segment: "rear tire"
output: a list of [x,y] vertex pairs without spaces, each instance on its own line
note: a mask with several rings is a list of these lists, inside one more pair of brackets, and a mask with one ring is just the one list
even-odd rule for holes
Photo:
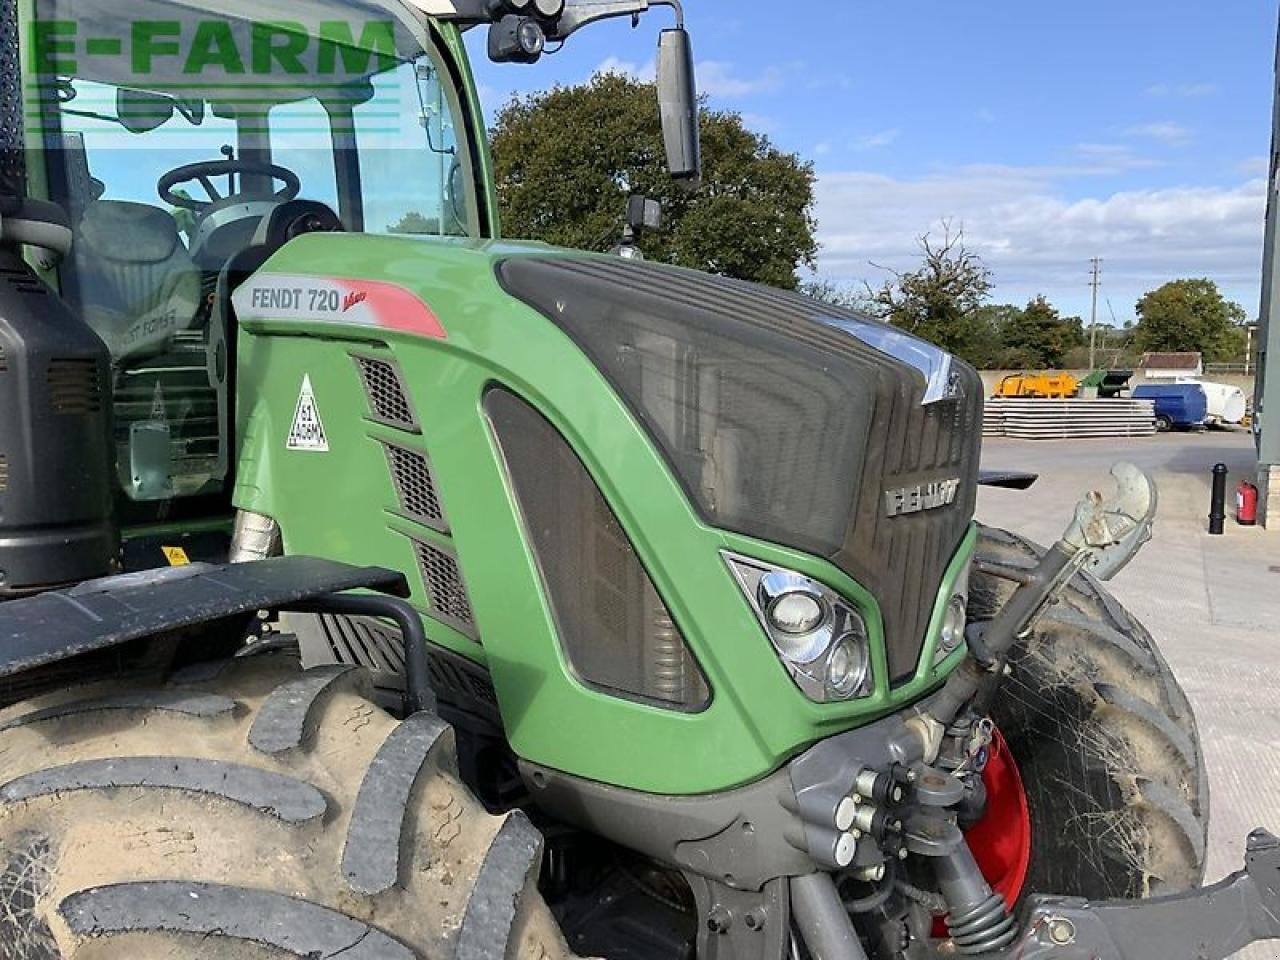
[[432,714],[422,712],[400,723],[368,701],[365,671],[336,665],[300,672],[294,653],[275,652],[197,668],[150,688],[103,684],[46,697],[0,712],[0,951],[5,960],[103,960],[125,956],[139,960],[279,960],[341,956],[346,960],[488,960],[501,957],[557,960],[571,955],[536,887],[542,837],[522,814],[489,817],[458,779],[452,731]]
[[[1010,659],[1011,672],[998,693],[992,716],[1009,745],[1024,783],[1031,817],[1031,860],[1024,893],[1059,893],[1092,899],[1145,897],[1198,886],[1204,875],[1209,807],[1208,783],[1192,708],[1149,633],[1092,578],[1078,575],[1059,602],[1047,612],[1032,635],[1016,647]],[[1001,530],[983,528],[977,555],[1008,567],[1032,567],[1042,551],[1026,540]],[[976,572],[971,581],[970,618],[991,619],[1013,588],[1008,581]]]
[[1155,425],[1157,432],[1168,432],[1172,430],[1173,425],[1171,420],[1166,416],[1161,416],[1157,415],[1155,419]]

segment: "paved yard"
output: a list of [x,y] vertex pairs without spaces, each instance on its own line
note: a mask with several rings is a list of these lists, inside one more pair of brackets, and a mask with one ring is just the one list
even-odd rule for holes
[[[1150,471],[1160,487],[1161,504],[1154,539],[1111,586],[1111,590],[1151,629],[1196,708],[1213,790],[1208,879],[1216,879],[1241,865],[1246,832],[1259,824],[1280,832],[1280,597],[1280,532],[1237,527],[1233,518],[1235,485],[1253,473],[1253,447],[1245,431],[1158,435],[1150,439],[1043,442],[988,439],[982,463],[987,468],[1014,468],[1041,472],[1042,479],[1029,491],[982,490],[977,513],[981,521],[1019,531],[1044,544],[1055,539],[1064,529],[1072,505],[1084,490],[1108,483],[1109,465],[1125,458]],[[1227,534],[1218,538],[1207,535],[1211,467],[1218,461],[1230,467]],[[1280,959],[1279,943],[1256,946],[1238,956],[1252,960]]]

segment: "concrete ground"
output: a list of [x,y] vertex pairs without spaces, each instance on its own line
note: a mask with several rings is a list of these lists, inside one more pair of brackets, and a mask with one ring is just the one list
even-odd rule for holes
[[[985,441],[983,467],[1019,469],[1041,473],[1041,480],[1027,492],[984,489],[979,494],[978,519],[1016,531],[1044,544],[1054,541],[1065,528],[1073,504],[1087,488],[1109,489],[1108,467],[1117,459],[1128,459],[1153,474],[1160,489],[1160,510],[1153,540],[1109,587],[1155,636],[1196,709],[1212,786],[1208,881],[1217,879],[1242,865],[1244,838],[1257,825],[1280,833],[1280,593],[1280,530],[1238,527],[1234,522],[1234,490],[1239,481],[1254,476],[1254,453],[1251,438],[1242,430],[1118,440],[1026,441],[996,438]],[[1230,467],[1227,530],[1221,537],[1207,535],[1211,468],[1218,461]],[[1251,960],[1280,959],[1280,942],[1257,945],[1237,956]]]

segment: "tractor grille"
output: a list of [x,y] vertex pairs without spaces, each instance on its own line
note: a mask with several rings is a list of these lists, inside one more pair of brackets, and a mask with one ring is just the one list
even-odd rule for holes
[[320,615],[320,621],[326,642],[334,659],[340,662],[363,666],[376,673],[404,676],[404,645],[398,629],[373,618],[326,615]]
[[0,279],[2,279],[18,293],[25,295],[48,296],[48,289],[33,272],[26,270],[0,269]]
[[376,421],[410,432],[420,432],[419,425],[404,387],[397,366],[391,362],[365,356],[354,356],[370,405],[373,417]]
[[[612,384],[665,457],[692,502],[710,525],[828,558],[876,596],[884,621],[891,679],[897,685],[914,675],[941,580],[972,519],[981,432],[982,385],[975,371],[956,360],[927,404],[928,379],[913,360],[940,358],[937,348],[853,312],[779,290],[622,258],[509,258],[497,267],[502,286],[564,330]],[[930,482],[959,480],[957,501],[943,508],[889,517],[885,493]]]
[[498,716],[498,702],[491,678],[484,669],[461,657],[440,653],[428,657],[428,668],[432,688],[442,700],[449,700],[468,704],[479,705],[481,709],[488,708],[494,716]]
[[383,444],[385,449],[401,508],[409,518],[443,532],[449,532],[428,459],[424,454],[392,444]]
[[429,615],[471,637],[477,638],[471,605],[456,558],[445,549],[414,539],[413,543],[429,605]]
[[98,362],[92,359],[54,359],[49,362],[46,377],[51,407],[55,413],[65,415],[87,415],[100,412],[102,405],[102,390]]
[[0,493],[4,492],[8,489],[9,479],[9,467],[6,455],[0,453]]

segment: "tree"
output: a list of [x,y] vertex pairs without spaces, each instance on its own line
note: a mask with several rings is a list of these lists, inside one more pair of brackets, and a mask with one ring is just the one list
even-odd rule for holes
[[891,270],[893,277],[877,289],[867,288],[876,312],[885,320],[976,364],[983,362],[978,354],[985,343],[982,321],[978,313],[992,287],[991,274],[978,256],[965,249],[962,230],[953,230],[948,222],[941,242],[935,242],[928,233],[918,240],[924,263],[918,270],[903,273]]
[[798,292],[813,299],[819,300],[840,308],[870,313],[870,302],[864,291],[823,277],[816,277],[800,282],[797,288]]
[[1144,295],[1137,303],[1138,324],[1135,331],[1135,345],[1140,351],[1200,352],[1210,361],[1233,357],[1238,352],[1239,328],[1247,321],[1247,315],[1241,306],[1225,299],[1214,282],[1206,278],[1173,280]]
[[1040,294],[1000,326],[999,332],[1005,359],[1001,365],[1006,367],[1037,368],[1063,367],[1068,351],[1084,342],[1083,324],[1079,317],[1062,318],[1057,309]]
[[582,249],[606,251],[620,241],[627,196],[636,192],[664,203],[664,227],[646,234],[639,245],[648,258],[791,289],[797,286],[797,267],[813,265],[816,252],[812,166],[775,148],[768,139],[747,129],[738,114],[705,110],[701,123],[705,176],[701,188],[690,194],[667,174],[655,85],[616,74],[602,74],[583,85],[563,87],[513,100],[499,114],[492,134],[497,192],[506,234]]
[[440,235],[439,222],[437,218],[424,216],[421,212],[410,211],[402,216],[396,223],[388,225],[388,232],[394,234],[419,235]]

